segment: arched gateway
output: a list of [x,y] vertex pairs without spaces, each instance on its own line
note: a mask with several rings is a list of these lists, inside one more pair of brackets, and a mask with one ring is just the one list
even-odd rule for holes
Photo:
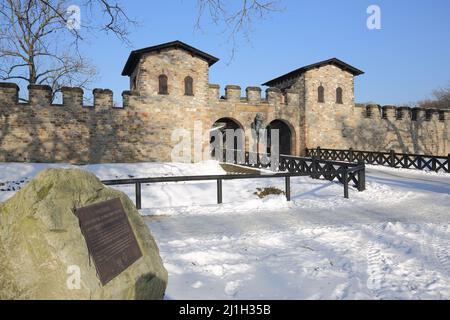
[[293,135],[290,128],[285,121],[277,119],[271,122],[267,127],[267,152],[270,153],[271,151],[271,147],[273,142],[273,137],[272,130],[278,130],[279,140],[279,153],[282,155],[292,155],[293,151],[292,149],[293,143]]
[[[217,148],[224,149],[222,148],[238,150],[244,150],[245,146],[245,139],[244,130],[242,126],[235,119],[229,118],[222,118],[214,122],[210,130],[210,141],[211,155],[213,158],[216,156],[216,152]],[[232,143],[226,140],[231,137],[233,138]],[[215,141],[221,136],[222,141]]]
[[[335,58],[302,67],[262,84],[266,87],[265,94],[259,86],[249,86],[243,90],[237,85],[227,85],[222,92],[219,85],[209,83],[210,68],[220,59],[179,41],[175,41],[137,50],[132,52],[124,68],[123,75],[129,76],[131,83],[136,83],[135,92],[129,92],[129,105],[136,105],[141,110],[150,114],[150,119],[157,124],[152,130],[157,133],[150,138],[152,143],[148,143],[149,152],[145,150],[144,154],[155,154],[158,159],[167,158],[171,151],[170,144],[157,144],[155,140],[171,136],[173,128],[180,126],[193,133],[200,126],[214,133],[224,133],[228,129],[236,130],[241,129],[246,133],[242,150],[251,151],[255,145],[252,133],[252,124],[257,116],[263,117],[261,129],[269,129],[269,148],[273,141],[273,130],[279,130],[280,144],[279,153],[290,155],[301,155],[307,146],[338,145],[342,143],[341,122],[334,122],[331,128],[329,118],[321,116],[325,110],[336,110],[337,115],[344,118],[354,113],[353,80],[361,71]],[[201,143],[202,156],[210,155],[210,142],[214,142],[215,138],[204,132]],[[157,78],[161,73],[167,76],[168,94],[159,94]],[[318,102],[316,93],[319,86],[323,86],[324,102]],[[239,149],[238,138],[234,137],[228,148]],[[336,93],[339,86],[342,99],[331,99]],[[257,150],[266,152],[265,147],[257,143]],[[330,134],[322,134],[323,128],[327,128]],[[328,143],[321,143],[324,138]],[[225,137],[222,143],[227,142]],[[194,151],[200,148],[195,146]]]

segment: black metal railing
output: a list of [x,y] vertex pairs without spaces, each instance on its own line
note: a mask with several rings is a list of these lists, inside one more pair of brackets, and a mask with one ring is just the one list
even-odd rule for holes
[[387,166],[395,168],[401,168],[427,170],[437,172],[445,172],[450,173],[450,153],[447,157],[443,156],[397,153],[393,150],[386,152],[363,151],[350,149],[323,149],[319,147],[314,149],[306,149],[306,156],[319,158],[324,160],[356,162],[374,165],[378,165]]

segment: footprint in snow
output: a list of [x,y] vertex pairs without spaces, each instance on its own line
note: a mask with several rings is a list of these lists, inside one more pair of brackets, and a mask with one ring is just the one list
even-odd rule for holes
[[241,287],[242,285],[241,286],[242,281],[238,280],[236,281],[231,281],[227,283],[225,287],[225,291],[226,295],[231,296],[235,296]]

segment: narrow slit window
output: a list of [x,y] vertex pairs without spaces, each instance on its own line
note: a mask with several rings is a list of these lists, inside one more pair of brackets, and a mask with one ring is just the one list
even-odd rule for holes
[[341,87],[338,87],[336,90],[336,103],[339,104],[343,104],[343,91]]
[[184,79],[185,89],[185,95],[188,96],[192,96],[194,95],[193,88],[193,78],[189,76],[188,76]]
[[318,88],[318,102],[320,103],[324,103],[325,101],[325,97],[324,88],[321,84]]
[[166,75],[163,74],[159,76],[159,94],[162,94],[167,95],[168,93],[168,79]]

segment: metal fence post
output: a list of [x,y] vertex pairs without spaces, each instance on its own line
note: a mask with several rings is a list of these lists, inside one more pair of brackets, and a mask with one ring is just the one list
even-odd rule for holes
[[312,165],[311,163],[312,168],[312,172],[311,177],[314,179],[318,179],[317,172],[317,161],[316,157],[312,157]]
[[349,161],[351,164],[354,160],[353,148],[352,150],[352,148],[349,148]]
[[447,172],[450,173],[450,154],[448,154],[447,159]]
[[285,178],[285,189],[286,197],[287,201],[291,201],[290,182],[290,178],[291,177],[287,176]]
[[408,155],[403,155],[403,165],[402,163],[403,168],[409,168],[409,162],[408,162],[409,160]]
[[319,145],[316,150],[317,154],[315,155],[319,158],[321,158],[321,149]]
[[344,193],[344,198],[349,199],[349,195],[348,180],[348,169],[346,168],[345,167],[343,171],[343,175]]
[[358,171],[358,191],[362,192],[363,191],[366,189],[365,184],[365,166],[364,162],[360,161],[359,164],[363,166],[363,169]]
[[395,167],[395,152],[394,150],[390,150],[390,165],[391,167]]
[[141,184],[140,182],[136,182],[135,185],[135,191],[136,203],[136,207],[139,211],[141,208]]
[[217,179],[217,202],[218,204],[222,204],[222,179]]

